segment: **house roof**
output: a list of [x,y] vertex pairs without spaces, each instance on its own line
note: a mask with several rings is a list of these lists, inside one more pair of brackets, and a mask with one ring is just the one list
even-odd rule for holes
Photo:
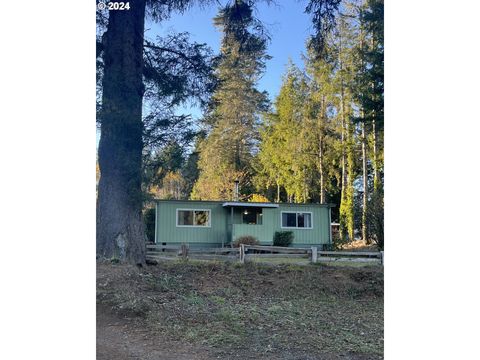
[[272,208],[278,208],[280,204],[271,203],[245,202],[224,202],[222,206],[225,207],[253,207]]
[[[259,207],[265,207],[276,208],[280,206],[290,206],[294,207],[303,206],[308,206],[331,207],[336,207],[336,205],[332,203],[274,203],[270,202],[264,203],[240,202],[230,201],[206,200],[186,200],[164,199],[154,199],[153,202],[166,202],[189,203],[208,203],[229,204],[235,204],[236,207],[244,207],[248,206]],[[231,206],[227,205],[225,206]]]

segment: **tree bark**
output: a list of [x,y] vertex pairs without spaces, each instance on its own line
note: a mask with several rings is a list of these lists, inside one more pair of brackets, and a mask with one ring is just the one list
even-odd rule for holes
[[367,210],[368,202],[368,178],[367,159],[366,136],[366,127],[365,120],[362,124],[362,167],[363,189],[363,200],[362,223],[362,239],[368,242],[367,235]]
[[320,136],[319,143],[319,165],[320,185],[320,203],[325,203],[325,195],[324,176],[324,166],[323,157],[324,159],[323,152],[323,140],[322,136]]
[[341,99],[341,104],[342,102],[341,110],[342,114],[341,133],[341,147],[342,151],[341,166],[341,198],[343,199],[345,194],[345,190],[347,183],[346,160],[346,148],[345,139],[346,125],[344,113],[343,96],[343,90],[342,88]]
[[145,0],[133,0],[129,11],[110,11],[107,30],[104,35],[104,68],[101,131],[98,153],[98,159],[101,175],[98,188],[97,211],[97,255],[108,258],[114,257],[134,263],[145,263],[145,238],[142,214],[141,167],[143,142],[142,137],[143,126],[142,121],[142,101],[144,89],[142,76],[143,58],[143,43],[145,8]]
[[326,118],[325,99],[326,98],[322,97],[321,108],[321,115],[319,127],[319,136],[318,141],[319,151],[318,155],[319,159],[319,165],[320,187],[320,203],[325,203],[326,201],[324,173],[324,133]]
[[347,225],[348,237],[352,242],[354,239],[354,191],[353,187],[354,173],[354,156],[354,141],[353,126],[348,118],[346,120],[346,139],[347,153],[346,157],[347,161],[347,165],[346,190],[346,198],[347,204],[346,208],[347,212],[346,221],[347,219]]
[[[362,239],[368,243],[367,219],[368,201],[368,190],[367,147],[366,124],[366,118],[364,109],[362,104],[361,108],[362,130],[361,136],[362,152],[362,169],[363,191],[363,199],[362,222]],[[361,60],[361,70],[364,71],[365,62],[363,57],[364,51],[364,44],[365,38],[363,24],[363,11],[361,7],[359,16],[361,25],[360,28],[360,51],[362,55]],[[361,94],[361,98],[363,98],[364,94]]]
[[[372,143],[373,151],[373,186],[375,192],[379,189],[378,164],[377,149],[376,122],[376,113],[374,109],[372,112],[372,139],[373,145]],[[371,46],[372,52],[375,48],[375,43],[374,36],[372,36],[371,41]],[[372,94],[375,94],[375,85],[373,81],[372,84]]]
[[378,166],[377,143],[376,128],[376,125],[375,116],[372,120],[372,144],[373,150],[372,148],[373,154],[373,176],[374,191],[377,191],[379,188]]
[[342,54],[343,50],[342,43],[342,38],[340,34],[339,41],[339,46],[340,50],[339,57],[339,64],[341,77],[340,86],[340,104],[341,110],[341,138],[342,158],[341,162],[342,166],[341,191],[341,202],[345,201],[345,190],[347,182],[346,163],[346,152],[345,137],[346,127],[345,104],[344,91],[343,68]]
[[344,51],[342,38],[345,24],[341,19],[340,29],[341,28],[339,39],[340,94],[341,128],[342,160],[341,199],[340,206],[340,238],[349,241],[354,240],[354,225],[353,202],[353,170],[354,166],[353,161],[353,132],[351,128],[349,115],[347,115],[347,111],[345,88],[348,92],[348,86],[345,85],[344,72],[344,65],[343,58],[346,54]]
[[[343,212],[345,206],[347,195],[347,181],[346,158],[346,138],[345,134],[346,130],[345,111],[344,99],[343,80],[342,78],[340,95],[341,99],[340,101],[341,109],[341,147],[342,151],[341,166],[341,188],[340,211],[339,217],[340,228],[339,230],[341,239],[348,238],[348,231],[345,231],[346,226],[345,215]],[[340,60],[340,71],[342,71],[342,63]]]

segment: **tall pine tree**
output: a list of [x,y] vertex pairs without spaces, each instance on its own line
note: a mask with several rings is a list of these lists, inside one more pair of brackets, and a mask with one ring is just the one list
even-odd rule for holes
[[191,199],[214,200],[232,198],[233,184],[235,180],[239,180],[242,193],[248,195],[251,190],[252,159],[257,150],[259,138],[258,130],[261,112],[267,110],[268,98],[266,93],[257,90],[256,85],[265,68],[267,38],[260,23],[253,15],[253,1],[236,0],[233,4],[225,6],[214,19],[214,23],[223,33],[220,59],[216,72],[220,84],[213,95],[210,110],[205,116],[204,123],[209,135],[199,145],[200,156],[199,165],[200,174],[191,194]]
[[[185,37],[179,36],[150,43],[144,37],[144,23],[147,16],[154,21],[159,22],[169,17],[173,11],[182,12],[195,3],[208,3],[212,0],[131,0],[129,11],[109,11],[108,15],[97,12],[97,24],[102,33],[97,38],[97,80],[98,120],[101,134],[98,150],[98,163],[101,175],[98,183],[96,241],[96,252],[99,257],[115,257],[135,263],[145,263],[145,233],[142,218],[143,197],[142,188],[142,157],[145,141],[153,141],[158,135],[158,128],[169,128],[170,122],[162,114],[146,119],[142,113],[143,100],[154,93],[158,101],[167,112],[187,98],[196,97],[209,90],[205,88],[205,52],[200,46],[188,44]],[[149,140],[145,138],[146,132],[150,135]]]

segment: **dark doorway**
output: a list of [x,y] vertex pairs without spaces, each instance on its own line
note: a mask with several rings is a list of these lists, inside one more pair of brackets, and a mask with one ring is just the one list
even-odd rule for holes
[[261,225],[262,223],[262,219],[263,215],[262,212],[262,208],[244,208],[242,212],[242,224]]

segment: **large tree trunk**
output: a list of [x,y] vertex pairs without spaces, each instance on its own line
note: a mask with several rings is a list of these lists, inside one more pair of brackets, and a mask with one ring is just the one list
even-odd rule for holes
[[345,131],[346,133],[345,111],[343,91],[343,85],[342,83],[341,92],[341,112],[342,116],[341,127],[341,146],[342,150],[341,167],[341,194],[340,205],[339,218],[340,228],[339,230],[341,239],[348,238],[348,231],[346,231],[346,224],[347,224],[345,211],[347,195],[347,180],[346,157],[346,138]]
[[[354,166],[353,161],[353,132],[351,128],[349,115],[347,111],[345,88],[349,89],[345,85],[343,56],[345,56],[342,40],[343,32],[340,30],[339,43],[339,65],[340,69],[339,73],[340,77],[340,99],[341,121],[342,166],[341,197],[339,218],[340,226],[340,238],[349,241],[354,240],[354,224],[353,201],[353,170]],[[341,26],[344,26],[342,21]]]
[[320,136],[319,143],[319,155],[318,162],[319,160],[320,189],[320,203],[323,203],[322,204],[326,202],[325,196],[326,194],[325,193],[324,166],[323,142],[323,138],[324,137]]
[[145,263],[144,227],[142,217],[141,169],[142,149],[142,100],[144,91],[142,78],[143,56],[143,41],[145,10],[145,0],[133,0],[129,11],[110,11],[107,30],[104,36],[104,68],[101,131],[98,153],[98,159],[101,175],[99,183],[97,205],[97,255],[108,258],[114,257],[134,263]]
[[362,239],[368,242],[367,235],[367,224],[368,188],[367,150],[366,146],[367,141],[366,134],[366,126],[365,121],[362,124],[362,167],[363,189],[363,200],[362,223]]
[[373,171],[374,183],[373,181],[374,187],[374,191],[378,190],[380,185],[379,181],[378,168],[378,164],[377,145],[376,126],[376,122],[374,117],[372,120],[372,144],[373,150],[372,148],[373,156]]
[[341,131],[341,147],[342,151],[341,164],[341,198],[344,199],[347,182],[346,161],[346,138],[345,134],[346,130],[346,125],[344,113],[343,96],[343,94],[341,94],[342,102],[341,110],[342,114]]
[[318,124],[319,128],[318,147],[319,145],[318,159],[319,163],[318,164],[319,168],[320,184],[320,203],[326,203],[325,180],[324,157],[324,133],[326,120],[325,98],[323,95],[321,105],[321,111],[320,124]]
[[[344,91],[343,70],[342,51],[343,53],[342,42],[342,38],[340,34],[339,41],[339,62],[341,78],[340,87],[340,100],[341,122],[341,142],[342,154],[341,165],[342,169],[341,182],[341,203],[343,203],[345,199],[345,192],[347,180],[346,167],[346,154],[345,135],[346,127],[345,104]],[[340,230],[341,234],[343,230],[341,225]]]
[[[373,157],[372,161],[373,169],[373,186],[375,193],[379,188],[378,165],[377,147],[376,124],[376,113],[374,109],[372,112],[372,137]],[[375,40],[373,35],[371,41],[371,46],[372,52],[375,48]],[[375,85],[372,81],[372,94],[375,94]]]
[[355,157],[354,142],[353,125],[351,124],[349,118],[346,121],[346,133],[347,137],[346,139],[347,153],[346,157],[347,161],[347,165],[346,192],[346,220],[349,238],[352,242],[354,239],[354,191],[353,187],[354,173],[354,159]]
[[[369,242],[367,237],[368,237],[367,225],[368,197],[368,185],[367,152],[366,118],[365,113],[363,106],[361,105],[362,109],[361,110],[362,128],[361,128],[362,164],[363,195],[362,225],[362,240]],[[360,9],[359,18],[361,23],[360,30],[360,53],[364,54],[364,48],[365,36],[363,24],[363,11],[361,6]],[[364,58],[362,54],[361,60],[361,70],[365,71],[364,67],[365,65]],[[361,94],[362,99],[365,94]]]
[[[347,232],[346,231],[345,207],[347,195],[347,182],[346,159],[346,135],[345,137],[346,128],[345,105],[344,99],[343,76],[341,79],[340,91],[341,131],[341,147],[342,151],[341,166],[341,194],[340,205],[339,218],[340,228],[339,230],[341,239],[344,239]],[[343,63],[340,54],[340,72],[343,72]],[[340,49],[342,49],[341,36],[340,38]]]
[[280,185],[277,181],[277,193],[276,202],[279,203],[280,201]]

